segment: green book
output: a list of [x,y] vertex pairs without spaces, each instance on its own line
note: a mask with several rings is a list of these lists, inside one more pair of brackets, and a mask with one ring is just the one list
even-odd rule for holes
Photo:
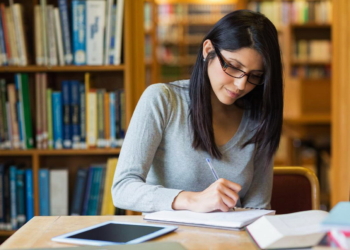
[[47,103],[47,123],[48,133],[48,147],[49,149],[53,149],[53,133],[52,116],[52,89],[48,88],[46,91],[47,99],[46,97]]
[[28,75],[26,74],[21,74],[21,82],[22,98],[23,108],[25,128],[25,139],[26,149],[30,149],[34,147],[34,143],[32,126],[32,122],[30,109],[29,90]]

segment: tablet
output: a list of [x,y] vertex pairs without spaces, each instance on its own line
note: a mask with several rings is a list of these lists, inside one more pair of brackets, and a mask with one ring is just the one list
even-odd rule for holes
[[101,246],[117,244],[131,244],[140,243],[173,231],[178,228],[175,226],[162,225],[154,224],[150,224],[134,223],[124,222],[109,221],[102,223],[98,224],[62,235],[51,238],[52,241],[84,245],[88,245]]

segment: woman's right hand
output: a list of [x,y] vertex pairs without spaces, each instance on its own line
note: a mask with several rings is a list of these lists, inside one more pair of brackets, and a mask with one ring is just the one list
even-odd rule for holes
[[186,191],[180,192],[178,196],[175,198],[172,206],[174,210],[189,210],[197,212],[206,212],[217,211],[215,210],[226,212],[235,207],[237,202],[239,198],[238,192],[241,190],[241,186],[238,184],[230,181],[226,179],[221,178],[212,184],[207,188],[201,192],[190,192]]

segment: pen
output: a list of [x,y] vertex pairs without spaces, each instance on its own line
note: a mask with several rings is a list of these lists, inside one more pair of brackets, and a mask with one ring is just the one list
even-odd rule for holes
[[[206,158],[206,163],[207,161],[208,165],[210,168],[216,180],[220,179],[219,178],[214,168],[213,167],[209,158]],[[234,211],[235,211],[235,208],[232,208],[229,210]]]
[[216,180],[220,179],[219,178],[214,168],[213,167],[209,158],[206,158],[206,161],[208,164]]

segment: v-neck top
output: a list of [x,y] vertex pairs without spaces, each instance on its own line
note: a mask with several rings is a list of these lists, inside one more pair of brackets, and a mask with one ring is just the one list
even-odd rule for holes
[[[144,212],[152,212],[162,210],[172,210],[172,202],[181,191],[190,191],[199,192],[204,190],[213,183],[215,179],[205,160],[211,156],[206,152],[192,147],[193,135],[189,117],[189,79],[170,83],[153,84],[145,90],[137,105],[129,125],[120,154],[112,186],[112,194],[114,205],[120,208]],[[243,144],[253,136],[257,123],[249,119],[249,110],[245,110],[238,129],[233,137],[225,144],[218,147],[223,156],[221,160],[211,159],[212,164],[220,178],[225,178],[242,186],[237,206],[263,208],[270,209],[270,203],[272,184],[272,166],[266,167],[258,163],[264,155],[256,156],[254,143],[241,148]]]

